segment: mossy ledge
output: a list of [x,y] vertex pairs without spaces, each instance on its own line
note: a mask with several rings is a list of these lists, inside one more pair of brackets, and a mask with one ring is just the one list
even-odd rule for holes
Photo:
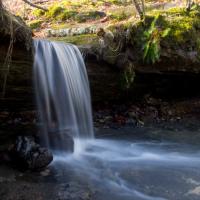
[[[200,7],[195,5],[189,13],[182,8],[175,8],[164,11],[155,11],[147,13],[146,17],[144,21],[128,21],[121,24],[110,26],[105,30],[104,28],[105,34],[99,36],[99,39],[104,41],[103,47],[100,43],[95,43],[95,45],[90,45],[90,49],[86,49],[88,55],[90,52],[96,55],[99,60],[120,68],[124,68],[131,63],[135,66],[136,71],[145,72],[164,72],[183,72],[200,73]],[[161,32],[167,29],[169,30],[168,34],[164,37],[159,37],[159,59],[154,63],[146,63],[143,58],[145,40],[144,35],[145,31],[149,30],[155,18],[157,18],[155,25],[156,29]],[[89,43],[86,36],[85,38],[85,44]],[[84,45],[84,41],[82,38],[80,45]],[[79,45],[79,41],[76,40],[76,44]],[[69,39],[73,41],[73,36]]]

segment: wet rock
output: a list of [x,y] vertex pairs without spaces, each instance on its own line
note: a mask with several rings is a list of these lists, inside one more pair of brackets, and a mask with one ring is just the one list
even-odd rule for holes
[[14,149],[13,150],[12,154],[13,158],[19,167],[26,168],[33,170],[39,170],[44,168],[49,164],[50,164],[53,159],[53,156],[51,152],[46,148],[42,147],[38,144],[36,143],[32,137],[29,137],[19,136],[16,141],[16,144]]
[[61,151],[67,153],[72,153],[74,150],[74,141],[72,137],[68,134],[68,130],[67,132],[66,130],[61,132],[57,131],[54,131],[49,133],[49,144],[50,148],[54,150],[55,151]]

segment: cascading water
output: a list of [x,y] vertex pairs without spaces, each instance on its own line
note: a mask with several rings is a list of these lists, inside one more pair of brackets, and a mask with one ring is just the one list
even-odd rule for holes
[[44,40],[34,40],[35,53],[34,70],[36,95],[42,123],[43,123],[43,141],[45,145],[56,150],[62,150],[67,148],[66,138],[70,135],[75,141],[74,151],[78,151],[81,147],[81,141],[93,138],[93,128],[89,84],[85,65],[81,54],[78,48],[74,45],[57,42],[52,42]]

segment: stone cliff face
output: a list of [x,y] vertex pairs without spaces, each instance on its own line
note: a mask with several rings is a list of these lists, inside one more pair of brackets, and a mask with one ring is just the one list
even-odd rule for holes
[[[191,83],[192,90],[196,90],[198,84],[200,68],[200,64],[195,52],[184,51],[180,49],[174,50],[167,49],[161,53],[160,60],[154,64],[146,64],[139,60],[139,51],[138,53],[130,46],[128,46],[121,52],[116,55],[111,55],[112,51],[108,52],[108,48],[98,48],[91,46],[81,46],[80,50],[86,55],[85,59],[89,77],[92,95],[92,99],[94,103],[103,102],[123,101],[124,94],[130,93],[128,98],[131,99],[140,94],[163,88],[168,87],[168,90],[175,88],[178,90],[184,90],[184,85]],[[15,45],[13,51],[12,61],[9,72],[8,77],[5,96],[0,98],[0,110],[29,110],[34,109],[34,95],[32,75],[32,69],[33,57],[31,51],[28,51],[23,47],[19,45]],[[127,90],[122,81],[123,73],[127,66],[133,66],[135,73],[135,78],[131,87]],[[4,72],[3,65],[4,58],[9,44],[0,46],[1,59],[1,70]],[[0,86],[3,87],[3,81],[6,73],[1,73],[0,76]],[[179,89],[175,85],[179,85]]]
[[3,109],[11,108],[15,106],[17,108],[17,104],[20,103],[20,99],[23,99],[25,102],[25,95],[30,90],[26,90],[27,83],[31,81],[31,71],[32,71],[30,67],[26,67],[27,63],[31,62],[32,58],[32,32],[25,24],[21,19],[13,15],[7,11],[1,8],[0,11],[0,45],[0,72],[1,70],[0,77],[0,101],[1,103],[0,110]]

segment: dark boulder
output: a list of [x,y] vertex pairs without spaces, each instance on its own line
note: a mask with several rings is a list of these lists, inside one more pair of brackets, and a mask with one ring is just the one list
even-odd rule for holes
[[42,147],[38,144],[36,143],[32,137],[29,137],[19,136],[16,141],[16,144],[13,150],[12,151],[12,155],[13,159],[17,164],[19,167],[34,170],[41,170],[51,163],[52,159],[53,161],[53,156],[51,152],[46,148]]

